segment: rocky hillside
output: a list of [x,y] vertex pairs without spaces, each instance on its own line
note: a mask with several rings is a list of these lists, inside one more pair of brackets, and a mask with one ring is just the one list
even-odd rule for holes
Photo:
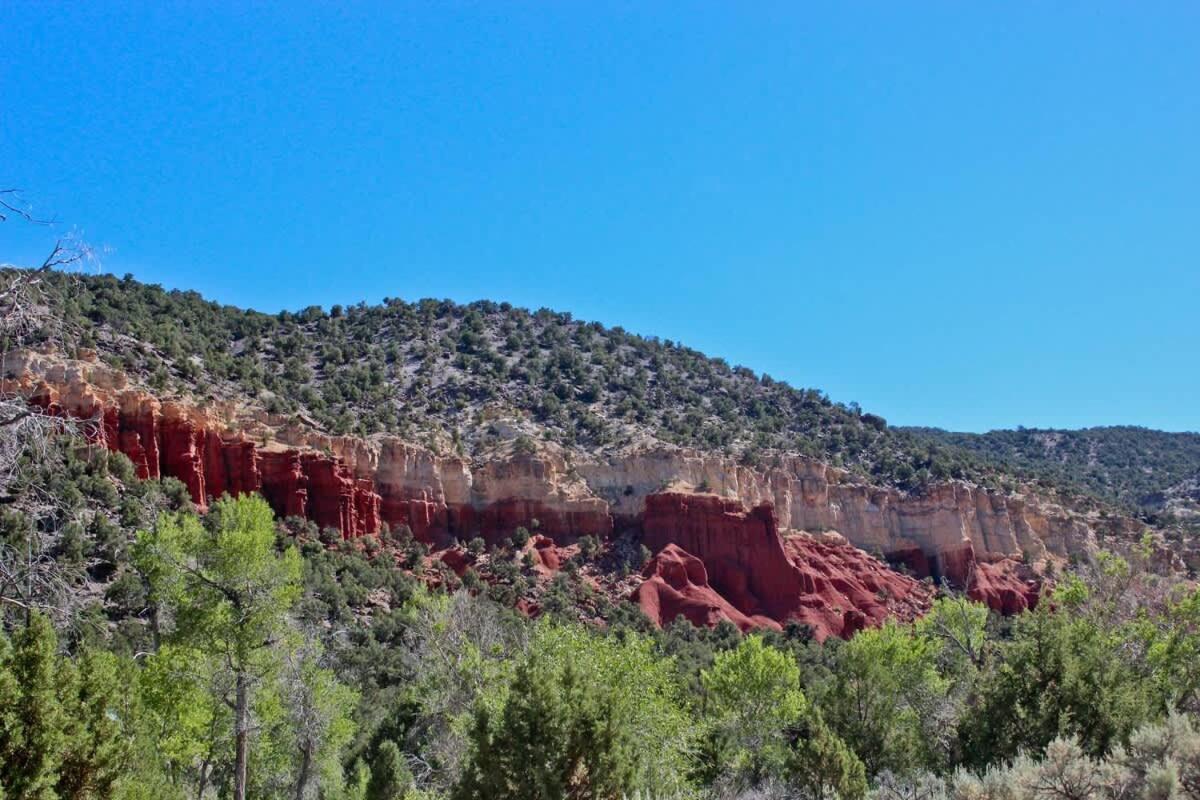
[[992,477],[985,465],[966,452],[891,429],[881,417],[833,402],[816,389],[800,389],[668,341],[644,337],[544,309],[534,312],[488,301],[462,305],[448,301],[387,299],[382,305],[307,309],[271,315],[210,303],[194,292],[168,291],[130,279],[46,273],[42,282],[45,317],[30,343],[52,342],[64,353],[94,349],[101,362],[121,370],[159,395],[218,400],[237,397],[331,435],[391,433],[441,452],[473,457],[517,435],[589,453],[663,444],[706,450],[753,466],[778,453],[808,455],[890,484],[911,488],[931,480]]
[[[35,329],[3,354],[3,390],[53,414],[88,420],[91,441],[128,456],[140,478],[178,478],[200,509],[222,494],[262,493],[280,518],[297,518],[349,541],[400,533],[435,548],[434,557],[461,575],[481,550],[536,533],[536,558],[592,540],[604,550],[645,547],[641,579],[630,583],[596,574],[589,580],[635,602],[660,625],[681,614],[696,622],[776,627],[801,620],[821,635],[847,635],[890,616],[913,617],[930,597],[913,578],[948,582],[1008,613],[1036,602],[1041,575],[1107,546],[1124,546],[1143,537],[1147,525],[1092,497],[1025,480],[956,443],[941,444],[928,432],[893,431],[882,419],[676,346],[556,315],[485,303],[464,306],[428,301],[270,316],[207,303],[193,293],[168,292],[130,280],[47,274],[39,285]],[[1155,532],[1156,561],[1166,568],[1194,561],[1185,542],[1169,543]]]
[[1037,475],[1060,485],[1074,485],[1104,500],[1152,515],[1155,522],[1168,523],[1173,518],[1185,523],[1200,523],[1200,433],[1171,433],[1129,426],[1075,430],[1041,429],[996,430],[983,434],[955,433],[933,428],[909,429],[915,434],[954,448],[966,449],[998,468],[1014,474]]

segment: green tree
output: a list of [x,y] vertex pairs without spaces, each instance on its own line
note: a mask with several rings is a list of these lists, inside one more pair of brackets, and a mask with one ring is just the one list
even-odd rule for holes
[[139,676],[140,689],[155,744],[153,756],[162,763],[166,772],[173,776],[175,785],[188,784],[196,797],[203,797],[215,775],[228,760],[226,753],[232,750],[232,712],[225,701],[228,690],[228,677],[216,659],[191,646],[167,644],[148,658]]
[[28,618],[28,624],[17,632],[11,644],[0,635],[0,784],[10,797],[32,800],[57,800],[56,790],[65,742],[66,716],[57,690],[58,676],[56,652],[57,640],[48,618],[35,613]]
[[577,626],[558,626],[542,622],[510,682],[499,697],[481,699],[471,736],[472,750],[466,769],[451,795],[456,800],[563,800],[611,800],[640,791],[668,792],[682,789],[690,738],[688,718],[680,706],[671,660],[656,657],[645,639],[632,635],[620,640],[595,634]]
[[102,800],[134,797],[138,783],[153,784],[157,779],[151,764],[134,764],[133,753],[147,741],[142,728],[138,693],[131,675],[135,665],[106,652],[86,650],[74,659],[57,654],[57,637],[47,618],[35,613],[11,643],[0,634],[0,796],[36,800]]
[[114,796],[119,782],[130,766],[133,739],[136,735],[140,711],[136,694],[136,684],[131,675],[135,665],[104,651],[87,651],[76,659],[61,659],[58,681],[66,721],[57,792],[60,798],[105,798]]
[[962,675],[971,672],[983,664],[987,640],[988,607],[962,596],[937,598],[928,613],[918,620],[915,627],[919,634],[938,643],[942,651],[939,660],[942,673]]
[[413,777],[398,746],[392,740],[384,740],[380,745],[372,762],[370,777],[366,789],[366,800],[402,800],[413,787]]
[[1163,710],[1178,708],[1195,708],[1200,695],[1200,590],[1194,589],[1168,601],[1161,618],[1152,618],[1146,613],[1131,628],[1133,641],[1139,643],[1146,656],[1146,662]]
[[868,786],[864,764],[844,741],[829,729],[817,708],[811,707],[798,721],[789,726],[786,733],[789,747],[785,761],[783,774],[786,782],[814,800],[861,800],[867,793]]
[[211,510],[205,527],[193,514],[162,515],[153,530],[139,534],[135,558],[151,585],[153,595],[176,620],[169,640],[215,656],[231,676],[234,750],[233,800],[246,800],[253,696],[257,687],[277,673],[279,666],[278,650],[286,631],[286,614],[299,598],[301,567],[298,553],[290,547],[281,553],[276,551],[272,510],[261,497],[250,495],[218,501]]
[[792,656],[766,645],[759,635],[745,637],[737,647],[717,654],[712,667],[701,672],[701,680],[705,693],[706,715],[710,722],[713,763],[723,771],[733,771],[735,779],[755,785],[770,777],[780,780],[810,798],[838,797],[847,800],[864,797],[867,788],[864,766],[843,741],[827,727],[818,710],[809,703],[801,688],[799,667]]
[[302,800],[314,796],[314,790],[319,783],[327,792],[342,785],[342,771],[338,756],[354,735],[354,728],[351,715],[357,699],[357,693],[338,682],[333,672],[321,664],[321,649],[315,640],[310,639],[286,654],[284,668],[280,677],[281,693],[286,711],[282,719],[284,731],[291,740],[291,749],[294,754],[294,800]]
[[995,665],[981,677],[979,701],[961,725],[964,754],[968,763],[979,766],[1014,757],[1020,751],[1040,752],[1058,737],[1075,737],[1088,755],[1101,756],[1115,743],[1122,741],[1154,711],[1153,683],[1142,678],[1122,652],[1127,643],[1122,629],[1101,627],[1090,617],[1072,612],[1069,590],[1063,607],[1052,611],[1047,604],[1015,620],[1012,641],[1004,646]]
[[757,784],[769,771],[779,772],[786,751],[785,728],[801,720],[808,709],[808,703],[800,687],[800,669],[792,657],[765,644],[760,636],[747,636],[736,648],[718,653],[711,668],[702,671],[701,680],[705,693],[706,713],[713,727],[721,764],[748,773],[752,782]]
[[821,707],[825,718],[833,729],[861,758],[870,776],[885,770],[901,772],[928,765],[936,760],[932,748],[938,732],[929,726],[938,722],[937,706],[945,701],[948,683],[936,670],[938,645],[928,638],[918,635],[909,627],[889,621],[880,627],[863,631],[837,649],[832,680],[821,698]]

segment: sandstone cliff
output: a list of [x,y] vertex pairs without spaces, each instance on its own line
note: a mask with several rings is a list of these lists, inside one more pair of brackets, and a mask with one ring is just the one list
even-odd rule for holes
[[[1004,493],[961,482],[935,483],[919,495],[867,484],[816,460],[781,456],[771,466],[755,470],[708,453],[658,446],[593,459],[549,446],[503,448],[486,458],[466,460],[383,435],[365,438],[327,436],[298,420],[277,418],[234,401],[197,406],[180,399],[160,399],[102,364],[22,351],[5,359],[3,388],[57,413],[87,420],[91,439],[129,456],[143,477],[174,476],[184,483],[199,507],[223,493],[262,492],[279,514],[307,517],[350,538],[377,532],[383,524],[409,527],[417,537],[439,545],[480,536],[492,543],[522,525],[565,543],[587,534],[604,538],[626,530],[638,531],[655,552],[673,544],[705,564],[708,580],[743,617],[721,612],[739,624],[762,616],[778,621],[796,616],[804,578],[790,536],[809,532],[883,557],[920,577],[944,578],[1007,612],[1034,601],[1037,591],[1032,575],[1016,568],[1016,562],[1060,561],[1095,549],[1099,536],[1132,534],[1138,527],[1128,518],[1073,511],[1030,492]],[[880,617],[865,596],[881,586],[866,583],[837,591],[858,593],[851,605],[870,622]],[[823,621],[823,629],[841,633],[859,623]],[[746,525],[760,525],[762,531],[743,533]],[[744,523],[727,524],[740,514]]]

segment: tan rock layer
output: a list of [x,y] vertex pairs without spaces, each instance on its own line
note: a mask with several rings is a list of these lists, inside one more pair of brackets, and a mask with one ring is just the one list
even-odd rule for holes
[[1095,549],[1098,532],[1127,534],[1137,528],[1133,520],[1077,512],[1029,493],[1005,493],[958,481],[936,484],[917,496],[856,481],[845,472],[810,458],[786,457],[767,469],[753,469],[714,455],[665,446],[603,457],[576,456],[549,446],[474,462],[442,455],[392,437],[336,437],[230,402],[195,406],[180,401],[160,400],[144,390],[130,387],[124,375],[95,363],[63,360],[50,355],[20,351],[4,361],[4,387],[58,412],[96,421],[96,440],[131,457],[142,476],[174,475],[185,483],[199,505],[224,492],[261,491],[281,514],[305,516],[352,537],[376,532],[382,523],[408,526],[417,537],[432,541],[481,536],[493,542],[521,525],[566,540],[588,534],[606,536],[626,526],[641,525],[649,497],[670,489],[715,494],[752,508],[769,503],[782,532],[835,532],[851,545],[905,563],[917,574],[943,576],[965,586],[974,560],[1063,558]]

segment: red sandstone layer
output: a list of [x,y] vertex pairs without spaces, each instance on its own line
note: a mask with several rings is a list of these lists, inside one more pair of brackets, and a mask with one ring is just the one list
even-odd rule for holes
[[[417,538],[434,543],[481,536],[491,543],[524,526],[566,543],[588,533],[605,539],[615,529],[610,506],[597,498],[548,502],[543,497],[495,496],[481,504],[396,485],[328,450],[255,442],[241,432],[228,430],[191,406],[159,400],[141,391],[97,392],[85,384],[57,388],[43,381],[27,393],[31,401],[53,413],[93,420],[89,434],[96,443],[129,456],[141,478],[177,477],[200,508],[219,495],[260,492],[280,516],[303,516],[350,539],[378,532],[384,524],[409,527]],[[912,616],[928,599],[918,583],[888,569],[856,547],[823,543],[809,536],[782,538],[771,502],[746,511],[739,500],[704,494],[665,492],[645,495],[643,512],[624,520],[643,531],[645,543],[657,554],[635,599],[661,625],[680,613],[701,625],[727,618],[742,628],[780,625],[792,619],[812,625],[818,636],[846,635],[891,615]],[[890,554],[921,577],[932,574],[946,577],[995,609],[1009,614],[1036,603],[1038,586],[1017,576],[1014,566],[1003,562],[978,564],[969,543],[964,549],[941,552],[932,560],[918,549]],[[536,489],[549,482],[543,462],[501,464],[491,479],[499,483],[529,478]]]
[[643,523],[644,542],[659,553],[644,573],[651,588],[640,587],[637,598],[646,612],[661,625],[680,613],[703,625],[715,619],[728,619],[741,627],[777,627],[792,619],[811,626],[821,640],[830,635],[845,636],[894,616],[913,618],[927,607],[931,593],[922,583],[894,571],[862,551],[844,544],[828,544],[805,534],[782,539],[773,509],[768,503],[747,511],[738,501],[713,496],[670,492],[648,496]]

